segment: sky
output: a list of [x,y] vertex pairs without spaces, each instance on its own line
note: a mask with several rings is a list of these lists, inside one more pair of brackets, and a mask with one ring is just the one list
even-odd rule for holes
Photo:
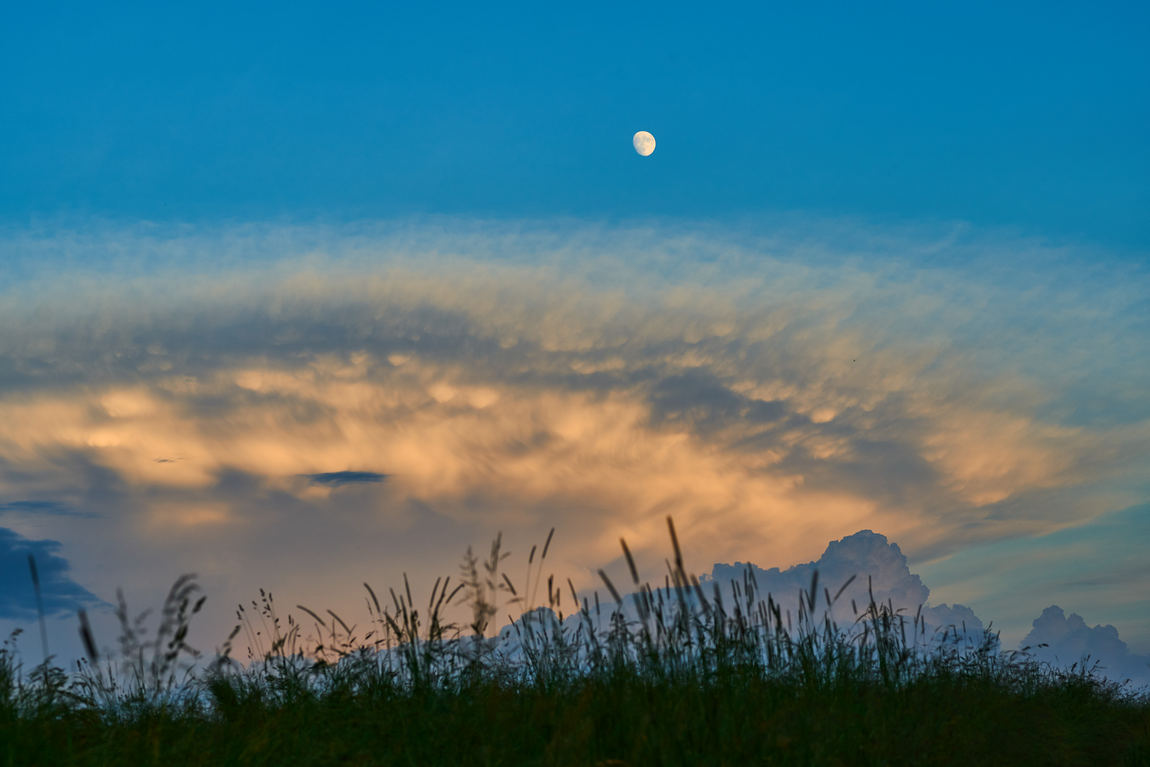
[[[620,536],[647,572],[661,572],[671,514],[697,573],[738,561],[781,570],[820,560],[830,544],[869,529],[885,542],[854,564],[881,569],[896,544],[899,578],[920,577],[933,605],[973,611],[1012,647],[1038,632],[1087,638],[1132,668],[1150,653],[1150,572],[1139,553],[1150,513],[1150,216],[1149,12],[1143,4],[808,4],[799,9],[759,5],[397,8],[203,3],[187,9],[132,3],[40,3],[8,8],[0,36],[0,630],[24,626],[23,651],[38,653],[26,554],[39,560],[55,652],[78,653],[74,612],[83,605],[111,644],[117,587],[138,607],[156,606],[178,574],[195,571],[210,600],[192,636],[209,650],[229,633],[236,606],[271,588],[282,600],[361,614],[363,580],[381,586],[454,574],[467,545],[483,552],[498,531],[525,572],[527,551],[556,527],[554,566],[581,589],[595,589],[597,568],[621,568]],[[630,144],[639,129],[656,136],[656,152],[641,158]]]

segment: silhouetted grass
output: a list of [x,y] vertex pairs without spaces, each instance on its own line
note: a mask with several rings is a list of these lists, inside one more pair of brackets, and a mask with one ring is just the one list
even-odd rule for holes
[[[686,572],[673,525],[668,521],[674,557],[660,589],[642,582],[628,547],[621,541],[634,589],[625,598],[602,570],[599,574],[614,604],[580,598],[567,580],[571,618],[563,614],[563,586],[542,575],[551,535],[538,558],[532,547],[522,593],[504,571],[500,538],[483,561],[467,550],[458,582],[438,578],[426,602],[416,600],[408,582],[381,595],[365,583],[368,625],[362,630],[335,613],[297,606],[307,625],[290,612],[282,617],[270,592],[237,610],[237,625],[211,662],[194,675],[185,660],[200,654],[185,643],[189,622],[205,601],[190,575],[177,580],[165,601],[157,634],[148,640],[144,614],[131,620],[121,594],[117,613],[122,629],[118,659],[100,657],[85,615],[79,617],[87,656],[70,675],[44,661],[25,678],[11,637],[0,652],[0,763],[12,765],[441,764],[513,765],[899,764],[1150,764],[1150,700],[1095,677],[1084,663],[1064,672],[1035,662],[1025,653],[998,653],[996,637],[927,642],[920,614],[912,620],[872,597],[851,626],[839,628],[828,612],[849,583],[834,595],[814,577],[792,617],[770,594],[762,599],[750,574],[726,599]],[[502,599],[524,612],[499,641],[487,634]],[[443,615],[454,603],[469,608],[471,622],[462,628]],[[232,643],[244,631],[249,665],[231,660]],[[547,606],[529,611],[544,587]]]

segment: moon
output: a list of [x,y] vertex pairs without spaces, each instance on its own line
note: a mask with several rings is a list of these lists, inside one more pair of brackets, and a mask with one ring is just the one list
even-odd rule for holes
[[655,151],[656,143],[654,136],[648,131],[641,130],[635,133],[633,137],[633,145],[636,152],[640,155],[645,157],[650,155]]

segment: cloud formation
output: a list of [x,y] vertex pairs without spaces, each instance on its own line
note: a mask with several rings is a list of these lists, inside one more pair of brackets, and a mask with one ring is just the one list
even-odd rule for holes
[[1119,637],[1118,630],[1112,625],[1096,625],[1090,628],[1079,614],[1066,615],[1062,608],[1052,604],[1033,623],[1033,628],[1022,641],[1022,646],[1031,648],[1030,652],[1037,660],[1049,663],[1058,668],[1066,668],[1074,664],[1091,669],[1097,664],[1097,673],[1115,681],[1129,680],[1136,686],[1150,685],[1150,655],[1133,653]]
[[[843,590],[831,613],[841,626],[847,626],[873,596],[876,603],[889,605],[911,619],[921,606],[928,640],[964,641],[977,647],[988,625],[966,605],[930,604],[930,591],[919,576],[910,572],[909,562],[897,544],[868,529],[830,543],[819,559],[787,568],[763,569],[751,563],[716,564],[701,581],[718,583],[729,599],[730,583],[742,583],[745,572],[753,574],[760,594],[771,593],[776,601],[797,614],[798,594],[809,589],[813,572],[817,569],[822,583],[832,596],[854,575],[856,579]],[[1031,631],[1017,644],[1035,660],[1063,670],[1089,656],[1088,668],[1098,662],[1097,675],[1119,682],[1131,681],[1135,687],[1150,685],[1150,656],[1132,653],[1113,625],[1088,627],[1078,614],[1066,615],[1060,606],[1048,606],[1033,623]]]
[[15,500],[0,504],[0,514],[9,513],[36,515],[74,516],[91,516],[81,512],[76,511],[57,501],[31,500]]
[[701,582],[718,585],[720,592],[729,598],[732,583],[740,584],[746,576],[752,579],[759,594],[769,594],[786,610],[797,616],[801,592],[809,592],[812,583],[819,584],[816,589],[818,616],[831,604],[830,614],[841,627],[849,627],[864,613],[872,598],[877,605],[886,605],[905,617],[909,632],[919,614],[925,626],[924,637],[928,642],[943,641],[942,631],[952,640],[958,639],[978,645],[983,638],[984,624],[967,605],[929,604],[930,591],[918,575],[911,573],[908,561],[897,543],[889,542],[885,536],[869,530],[864,530],[830,543],[818,559],[781,570],[777,567],[763,569],[751,563],[718,564],[700,578]]
[[[37,516],[99,594],[121,583],[165,581],[156,567],[204,573],[234,602],[268,579],[327,598],[382,566],[393,583],[404,569],[427,580],[453,570],[463,545],[504,530],[521,545],[557,526],[563,559],[590,585],[595,565],[617,559],[617,538],[626,537],[647,570],[662,563],[663,519],[672,513],[691,555],[706,561],[803,562],[821,543],[864,529],[879,530],[920,560],[942,558],[977,543],[1065,529],[1138,499],[1150,441],[1150,412],[1137,384],[1148,337],[1136,311],[1141,274],[1084,273],[1058,265],[1068,256],[1030,243],[902,234],[741,235],[678,228],[538,227],[440,221],[423,227],[343,232],[316,226],[157,234],[127,229],[54,237],[10,235],[7,248],[29,262],[67,252],[74,271],[55,270],[10,287],[0,305],[0,503],[44,502],[98,516],[66,529]],[[339,567],[318,564],[320,551],[338,554]],[[32,534],[23,515],[12,529]]]
[[[810,625],[821,627],[827,615],[849,636],[860,630],[855,621],[866,621],[866,610],[872,600],[905,618],[906,637],[927,652],[943,646],[968,651],[987,646],[998,652],[1008,649],[996,640],[997,632],[967,605],[930,604],[930,590],[914,572],[898,544],[868,529],[829,543],[818,559],[784,568],[765,568],[753,563],[715,564],[699,578],[702,592],[709,602],[720,601],[728,615],[734,615],[737,605],[745,615],[755,615],[759,603],[770,599],[778,605],[784,624],[799,633],[800,610],[814,617]],[[1097,676],[1138,689],[1150,685],[1150,656],[1132,653],[1113,625],[1088,627],[1077,613],[1066,616],[1061,608],[1051,605],[1033,623],[1032,631],[1017,645],[1033,660],[1065,672],[1088,657],[1086,667]],[[625,576],[612,583],[622,591],[622,613],[635,631],[641,624],[638,593],[620,588],[631,581]],[[617,607],[609,595],[601,605],[597,595],[591,603],[602,607],[591,611],[590,622],[604,633],[612,628],[611,614]],[[670,615],[675,612],[676,598],[669,586],[669,578],[641,578],[655,589],[666,588]],[[515,658],[520,634],[513,626],[504,626],[498,634]],[[564,628],[573,633],[585,618],[569,608]],[[529,619],[556,622],[555,614],[542,608],[528,612]],[[693,591],[687,590],[686,598],[696,611],[699,604]],[[806,607],[813,585],[815,606],[813,612]],[[916,638],[917,619],[922,618],[921,632]]]
[[339,471],[304,475],[315,484],[336,487],[349,484],[376,483],[384,481],[387,475],[376,472],[362,471]]
[[60,543],[52,540],[30,540],[5,528],[0,528],[0,581],[5,584],[0,593],[0,619],[34,619],[38,616],[35,592],[29,564],[29,556],[33,557],[40,586],[43,608],[46,616],[60,616],[73,613],[78,609],[106,604],[72,579],[68,561],[59,555]]

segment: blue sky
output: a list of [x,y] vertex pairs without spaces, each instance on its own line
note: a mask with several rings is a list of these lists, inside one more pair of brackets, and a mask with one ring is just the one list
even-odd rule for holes
[[[625,536],[645,569],[663,562],[666,514],[673,514],[699,573],[734,560],[781,568],[817,560],[828,544],[869,528],[901,546],[899,568],[921,574],[935,600],[967,605],[1016,644],[1041,614],[1049,627],[1113,622],[1138,659],[1150,652],[1150,609],[1138,550],[1150,501],[1150,194],[1150,11],[1142,4],[858,4],[521,7],[264,6],[38,3],[5,9],[0,45],[0,571],[19,573],[30,551],[49,557],[56,605],[109,604],[118,585],[153,605],[180,572],[199,572],[211,599],[199,631],[207,647],[228,633],[234,605],[266,586],[304,603],[356,612],[360,583],[431,582],[501,530],[519,555],[557,526],[557,573],[590,590]],[[0,630],[30,614],[25,592],[0,603]],[[655,154],[639,158],[630,137],[643,128],[657,137]],[[337,551],[338,567],[312,555]]]
[[[709,5],[583,4],[576,6],[443,4],[432,10],[399,4],[345,4],[337,12],[306,4],[82,4],[45,2],[8,7],[0,47],[0,219],[17,222],[60,214],[169,220],[292,217],[376,218],[420,212],[509,217],[721,216],[795,210],[876,220],[961,220],[1057,240],[1083,240],[1144,251],[1148,243],[1150,94],[1148,90],[1150,15],[1144,4],[996,3],[888,3],[878,7],[846,3]],[[651,129],[660,145],[648,162],[624,150],[637,129]]]

